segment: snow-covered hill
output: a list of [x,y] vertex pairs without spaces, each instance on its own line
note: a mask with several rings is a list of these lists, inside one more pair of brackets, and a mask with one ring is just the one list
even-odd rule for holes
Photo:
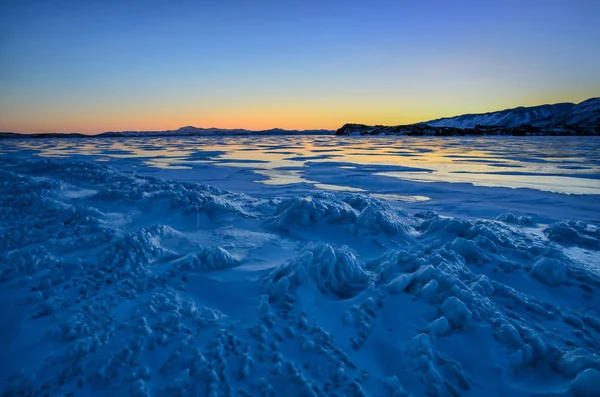
[[467,114],[454,117],[436,119],[424,123],[434,127],[474,128],[478,125],[483,126],[496,126],[510,128],[529,124],[541,127],[573,126],[584,127],[594,127],[600,124],[600,98],[591,98],[578,104],[568,103],[563,103],[530,107],[520,107],[494,112],[478,114]]
[[600,125],[600,97],[596,98],[591,98],[572,107],[566,111],[555,114],[546,119],[540,120],[533,124],[540,125],[562,125],[569,126],[576,125],[582,127],[592,127]]
[[467,114],[454,117],[443,118],[410,125],[386,126],[379,125],[371,126],[360,124],[346,124],[336,131],[336,135],[414,135],[418,136],[425,135],[445,136],[452,135],[594,135],[600,134],[600,97],[589,99],[578,104],[568,103],[562,103],[536,106],[532,107],[520,107],[494,112],[478,114]]
[[559,104],[535,106],[533,107],[520,107],[499,111],[480,114],[467,114],[454,117],[442,118],[426,122],[429,126],[442,127],[469,128],[474,128],[478,125],[485,126],[493,126],[514,127],[525,124],[531,124],[537,121],[549,118],[567,112],[577,106],[571,103],[559,103]]

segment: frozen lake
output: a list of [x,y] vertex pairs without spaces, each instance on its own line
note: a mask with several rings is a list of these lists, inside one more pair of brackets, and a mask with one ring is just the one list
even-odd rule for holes
[[[389,176],[404,180],[435,182],[465,182],[480,186],[494,186],[516,188],[528,188],[553,192],[579,194],[600,194],[600,140],[593,137],[484,137],[480,138],[464,137],[451,138],[419,137],[274,136],[270,137],[226,137],[212,138],[198,137],[97,139],[81,140],[52,139],[32,141],[6,141],[0,147],[2,151],[29,151],[34,154],[46,157],[90,156],[97,161],[121,162],[125,160],[136,161],[151,168],[187,170],[203,169],[207,165],[249,168],[258,175],[253,179],[271,185],[288,185],[298,183],[310,183],[324,189],[353,191],[360,188],[359,184],[352,181],[351,175],[336,175],[337,182],[314,174],[311,168],[323,169],[352,170],[343,172],[358,173],[364,168],[376,175]],[[203,175],[195,175],[200,181]]]
[[600,382],[600,142],[597,138],[538,137],[434,138],[303,136],[266,137],[55,139],[0,141],[0,352],[0,395],[265,396],[594,396]]
[[303,194],[314,190],[360,192],[387,200],[403,202],[415,209],[433,208],[455,214],[481,217],[508,211],[545,216],[550,214],[599,221],[593,209],[600,205],[600,140],[593,137],[442,137],[349,137],[327,136],[267,136],[263,137],[196,137],[144,138],[8,140],[0,143],[0,153],[11,156],[36,156],[54,158],[77,158],[105,162],[120,169],[179,180],[187,180],[210,184],[220,188],[263,196]]

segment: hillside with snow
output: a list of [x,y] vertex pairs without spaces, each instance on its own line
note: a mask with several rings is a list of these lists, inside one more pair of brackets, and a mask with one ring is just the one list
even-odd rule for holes
[[525,124],[531,124],[537,121],[571,110],[575,105],[571,103],[559,103],[561,104],[545,105],[530,107],[519,107],[500,111],[478,114],[467,114],[453,117],[443,118],[425,122],[425,124],[432,126],[439,127],[474,128],[478,125],[485,126],[493,126],[514,127]]
[[592,98],[578,104],[568,103],[562,103],[529,107],[519,107],[500,111],[478,114],[467,114],[453,117],[443,118],[425,122],[429,126],[437,127],[472,128],[479,126],[497,126],[510,128],[529,124],[537,126],[555,126],[559,125],[572,126],[582,126],[589,127],[598,125],[600,118],[600,98]]
[[537,121],[533,124],[544,126],[542,125],[560,125],[571,126],[575,125],[583,127],[592,127],[600,125],[600,97],[596,98],[591,98],[572,107],[565,111],[557,113],[546,118]]
[[403,135],[424,136],[497,135],[596,135],[600,134],[600,98],[591,98],[578,104],[568,103],[563,103],[530,107],[520,107],[494,112],[478,114],[467,114],[454,117],[443,118],[410,125],[384,126],[380,125],[374,126],[359,124],[346,124],[336,131],[336,135]]

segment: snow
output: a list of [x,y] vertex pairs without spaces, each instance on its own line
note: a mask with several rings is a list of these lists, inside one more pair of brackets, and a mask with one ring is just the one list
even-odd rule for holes
[[558,259],[544,257],[539,259],[532,267],[531,274],[542,282],[551,286],[557,286],[564,283],[567,278],[566,272],[562,263]]
[[521,107],[493,112],[477,114],[468,114],[452,117],[438,119],[425,122],[428,126],[441,127],[472,128],[479,126],[500,126],[509,128],[528,124],[532,124],[536,126],[560,126],[564,128],[566,126],[576,125],[580,127],[597,127],[600,120],[600,98],[591,98],[578,104],[568,103],[562,103],[529,107]]
[[444,302],[441,307],[442,312],[449,321],[453,328],[463,328],[470,321],[472,317],[472,313],[462,301],[454,296],[449,296]]
[[324,293],[331,292],[340,297],[352,296],[354,290],[359,290],[367,285],[368,277],[352,252],[346,247],[335,248],[327,244],[319,243],[309,243],[298,256],[289,262],[276,268],[267,278],[266,286],[272,299],[279,299],[284,298],[291,288],[302,285],[310,278],[315,282],[319,290]]
[[[238,142],[239,149],[264,154],[266,162],[222,165],[217,158],[228,149],[204,145],[212,164],[192,163],[191,169],[156,168],[146,163],[153,140],[130,143],[147,147],[143,160],[119,158],[97,163],[89,157],[105,159],[108,152],[96,149],[97,156],[66,151],[60,158],[37,156],[38,150],[12,144],[0,148],[0,331],[0,393],[4,395],[249,395],[502,396],[599,396],[600,390],[600,277],[597,261],[600,250],[596,194],[552,193],[538,189],[490,188],[445,181],[425,183],[376,175],[385,170],[407,174],[406,165],[371,163],[350,153],[398,151],[398,146],[381,139],[362,147],[352,140],[312,142],[316,151],[330,144],[337,153],[345,151],[354,168],[329,158],[306,160],[317,152],[304,153],[295,160],[284,160],[294,150],[292,137],[283,144],[267,139]],[[280,185],[263,183],[266,166],[274,172],[295,170],[301,181]],[[582,177],[580,172],[597,171],[593,151],[580,161],[586,168],[570,170],[593,191],[599,180]],[[430,200],[402,201],[394,197],[425,196]],[[512,149],[492,159],[517,157]],[[338,191],[322,188],[328,184],[338,186]]]
[[576,105],[569,103],[560,103],[562,104],[535,106],[533,107],[522,107],[500,111],[478,114],[469,114],[453,117],[443,118],[425,122],[425,124],[436,127],[474,128],[478,125],[485,126],[493,126],[514,127],[525,124],[530,124],[571,110]]
[[571,385],[571,390],[575,396],[588,397],[596,396],[600,395],[600,372],[592,368],[588,368],[577,375],[577,377],[573,381]]
[[445,335],[450,331],[451,327],[449,322],[447,318],[443,316],[435,320],[426,327],[426,330],[430,332],[434,332],[437,336],[441,336]]

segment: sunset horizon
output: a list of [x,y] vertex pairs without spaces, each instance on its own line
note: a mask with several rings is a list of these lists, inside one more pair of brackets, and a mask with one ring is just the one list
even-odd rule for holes
[[0,396],[145,397],[159,396],[322,397],[446,397],[600,397],[600,0],[4,0],[0,2],[0,325]]
[[408,124],[467,113],[482,113],[517,107],[562,102],[579,102],[600,94],[600,57],[594,38],[600,37],[596,16],[600,14],[600,3],[588,0],[535,2],[503,1],[377,1],[373,3],[328,1],[282,2],[263,0],[250,3],[232,0],[215,3],[183,0],[173,1],[81,2],[62,0],[24,2],[9,0],[0,6],[0,131],[29,132],[75,132],[93,134],[108,131],[176,129],[185,125],[256,130],[272,128],[297,129],[334,129],[348,122],[391,125]]
[[[192,127],[202,129],[214,129],[260,131],[276,129],[304,131],[319,130],[334,131],[346,124],[385,125],[393,126],[398,125],[408,125],[443,118],[474,114],[481,114],[512,109],[520,107],[531,107],[564,103],[572,103],[577,104],[588,99],[598,97],[598,95],[574,100],[560,100],[543,103],[520,103],[512,106],[495,109],[470,109],[460,110],[456,113],[432,114],[428,115],[424,112],[422,118],[408,117],[398,122],[399,118],[387,117],[373,117],[362,120],[357,120],[351,116],[338,122],[307,124],[289,124],[288,121],[294,118],[279,115],[266,120],[261,120],[251,126],[239,125],[229,121],[239,119],[233,115],[229,115],[227,121],[223,122],[205,123],[201,120],[197,122],[181,122],[165,123],[145,121],[132,125],[140,127],[128,128],[121,128],[118,123],[105,122],[107,126],[116,125],[112,128],[82,129],[73,128],[57,129],[50,128],[22,130],[0,129],[0,131],[24,134],[63,133],[68,134],[77,133],[87,135],[95,135],[107,132],[146,131],[174,131],[186,127]],[[273,125],[271,120],[282,118],[286,119],[279,124]]]

